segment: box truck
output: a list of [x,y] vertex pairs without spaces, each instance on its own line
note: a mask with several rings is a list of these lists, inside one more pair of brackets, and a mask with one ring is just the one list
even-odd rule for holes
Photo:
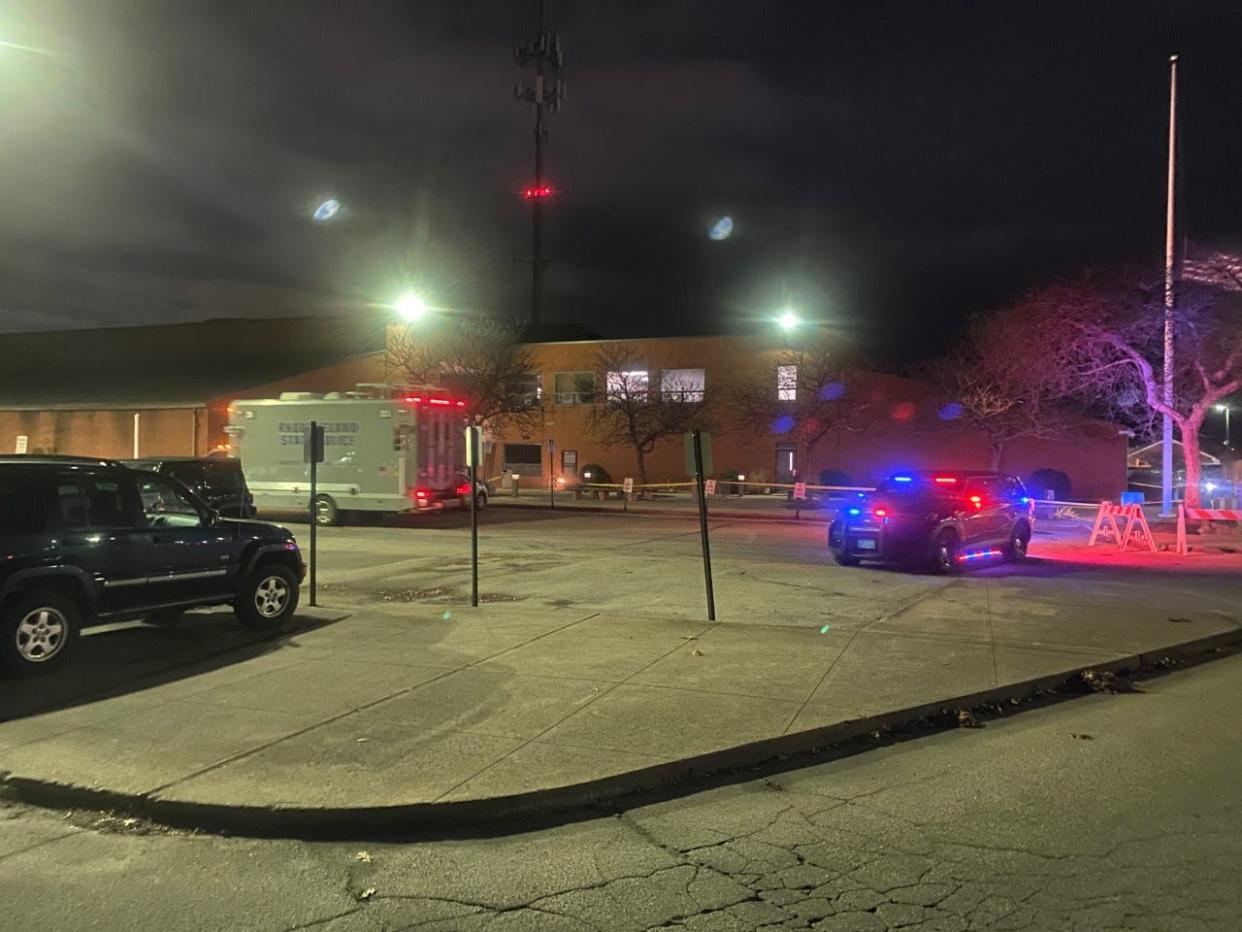
[[[310,466],[304,455],[304,442],[312,421],[325,429],[325,456],[317,471],[315,518],[320,525],[335,525],[353,512],[398,513],[433,510],[469,502],[469,484],[465,469],[465,403],[439,392],[429,391],[392,398],[373,398],[359,392],[321,394],[301,392],[282,393],[278,399],[236,400],[230,407],[228,428],[233,455],[239,458],[258,511],[306,511],[310,506]],[[486,502],[486,489],[481,485],[476,491],[480,506]]]

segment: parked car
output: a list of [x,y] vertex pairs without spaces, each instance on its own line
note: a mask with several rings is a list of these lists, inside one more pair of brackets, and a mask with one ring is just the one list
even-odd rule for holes
[[[486,507],[489,497],[494,494],[494,488],[492,483],[481,477],[476,477],[475,486],[476,505],[480,510]],[[469,472],[464,471],[457,474],[455,492],[464,507],[469,507],[469,500],[468,495],[470,488]]]
[[165,457],[152,459],[127,460],[123,462],[132,468],[152,471],[175,478],[193,491],[211,507],[224,517],[251,518],[257,514],[254,501],[246,482],[240,461],[225,457]]
[[855,567],[863,560],[877,560],[929,566],[936,573],[951,573],[972,562],[1003,558],[1017,561],[1025,558],[1034,526],[1034,504],[1019,478],[997,472],[948,470],[932,470],[892,476],[872,492],[844,505],[829,528],[828,545],[838,564]]
[[0,671],[18,675],[48,672],[68,662],[84,626],[143,617],[166,623],[192,607],[229,604],[246,627],[262,631],[278,630],[294,613],[305,568],[296,540],[287,529],[271,524],[222,518],[178,480],[151,472],[133,470],[115,462],[66,457],[0,456],[0,661]]

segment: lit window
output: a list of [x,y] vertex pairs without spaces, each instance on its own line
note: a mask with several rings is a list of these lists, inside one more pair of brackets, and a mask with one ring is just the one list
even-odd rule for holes
[[644,370],[630,370],[632,371],[610,372],[606,373],[606,389],[609,400],[628,401],[645,401],[647,397],[649,378],[648,372]]
[[661,389],[663,400],[681,402],[700,402],[704,401],[705,383],[705,371],[701,369],[674,369],[661,372]]
[[798,367],[794,365],[782,365],[777,367],[777,399],[783,401],[793,401],[797,399],[798,376]]

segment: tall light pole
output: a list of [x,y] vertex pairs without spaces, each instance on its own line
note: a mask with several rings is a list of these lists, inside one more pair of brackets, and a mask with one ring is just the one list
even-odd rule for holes
[[[1177,71],[1178,55],[1170,56],[1170,80],[1166,222],[1164,302],[1163,366],[1163,402],[1170,412],[1174,403],[1174,329],[1176,252],[1175,239],[1176,126],[1177,110]],[[1162,486],[1162,514],[1166,516],[1173,514],[1173,418],[1167,410],[1163,417]]]
[[1216,412],[1224,414],[1225,436],[1224,441],[1224,445],[1227,449],[1231,446],[1230,441],[1230,413],[1231,409],[1229,405],[1225,404],[1218,404],[1213,408]]

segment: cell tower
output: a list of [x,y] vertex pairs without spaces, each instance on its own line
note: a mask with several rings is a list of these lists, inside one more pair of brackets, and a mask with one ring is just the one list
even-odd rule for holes
[[547,115],[558,111],[565,95],[564,83],[560,77],[562,58],[558,34],[549,27],[548,0],[538,0],[538,29],[533,39],[516,47],[515,59],[524,72],[532,73],[514,88],[515,97],[527,103],[534,112],[534,174],[532,182],[522,189],[522,196],[531,204],[532,252],[531,256],[532,288],[530,324],[534,330],[542,324],[543,280],[548,260],[543,252],[542,233],[544,202],[554,194],[554,189],[545,181],[543,166],[543,147],[548,140]]

